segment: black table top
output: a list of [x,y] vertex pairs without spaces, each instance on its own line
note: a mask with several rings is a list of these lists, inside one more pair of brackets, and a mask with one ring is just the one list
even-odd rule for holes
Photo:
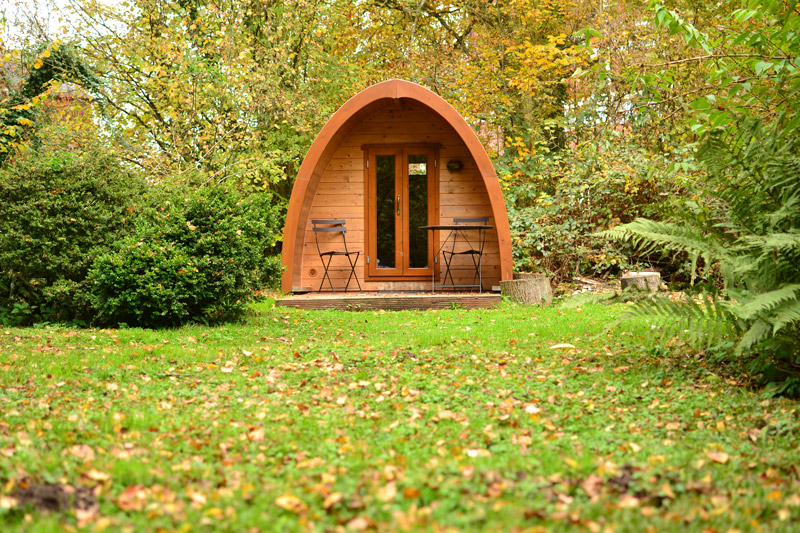
[[490,225],[466,224],[461,224],[459,225],[454,224],[450,225],[435,225],[419,226],[420,229],[435,230],[485,230],[492,229],[495,227]]

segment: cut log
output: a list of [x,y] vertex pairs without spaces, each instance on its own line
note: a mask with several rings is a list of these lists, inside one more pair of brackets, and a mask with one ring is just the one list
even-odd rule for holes
[[520,279],[509,280],[500,282],[502,295],[507,297],[515,302],[530,305],[538,304],[545,305],[552,301],[552,293],[549,280],[544,274],[527,274],[531,277]]
[[661,280],[659,272],[638,272],[636,273],[630,273],[624,274],[620,279],[622,290],[631,287],[650,292],[657,292],[659,288]]
[[533,273],[525,272],[514,272],[513,275],[513,280],[529,279],[533,279],[535,275]]

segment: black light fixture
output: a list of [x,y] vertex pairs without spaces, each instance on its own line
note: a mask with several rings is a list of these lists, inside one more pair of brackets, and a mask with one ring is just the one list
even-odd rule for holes
[[462,170],[463,166],[463,165],[462,161],[458,160],[449,160],[446,166],[448,170],[453,171],[458,171]]

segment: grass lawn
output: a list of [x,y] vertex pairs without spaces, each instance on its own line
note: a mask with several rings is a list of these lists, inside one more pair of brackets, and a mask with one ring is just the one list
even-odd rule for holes
[[255,306],[256,315],[244,324],[159,331],[70,329],[59,327],[0,330],[0,531],[102,530],[209,530],[234,531],[331,530],[696,531],[796,531],[800,510],[798,403],[768,398],[727,378],[704,355],[678,349],[677,356],[643,338],[646,322],[629,332],[602,333],[604,326],[622,311],[622,306],[587,306],[581,309],[533,308],[503,304],[499,309],[381,313],[322,312],[278,309],[268,302]]

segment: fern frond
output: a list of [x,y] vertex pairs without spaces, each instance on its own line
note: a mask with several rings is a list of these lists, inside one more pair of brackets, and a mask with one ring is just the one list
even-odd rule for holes
[[749,350],[769,337],[772,329],[769,323],[760,319],[758,319],[752,323],[750,327],[741,338],[735,349],[736,353],[741,354]]
[[774,311],[773,324],[773,335],[776,335],[787,326],[791,324],[800,324],[800,300],[796,299],[795,300],[786,302]]
[[783,303],[790,301],[797,301],[797,291],[800,290],[800,284],[791,284],[783,287],[779,289],[759,294],[751,299],[746,303],[740,306],[734,311],[736,315],[745,320],[751,320],[761,315],[766,314]]
[[794,231],[785,233],[770,233],[766,235],[750,235],[742,238],[742,243],[750,247],[759,249],[763,253],[770,254],[787,249],[791,250],[796,249],[800,250],[800,229]]
[[646,318],[652,320],[653,324],[659,328],[662,339],[670,339],[675,337],[697,348],[708,347],[719,343],[726,339],[734,337],[738,331],[736,318],[729,311],[726,303],[709,295],[704,295],[697,301],[690,297],[681,301],[674,301],[660,296],[656,296],[641,300],[621,315],[616,323],[623,323],[633,319]]
[[598,234],[601,237],[617,241],[628,242],[647,254],[657,250],[665,250],[673,252],[687,252],[693,255],[699,255],[711,262],[727,254],[725,250],[701,231],[695,228],[667,222],[652,221],[647,219],[637,218],[632,222],[609,229]]

